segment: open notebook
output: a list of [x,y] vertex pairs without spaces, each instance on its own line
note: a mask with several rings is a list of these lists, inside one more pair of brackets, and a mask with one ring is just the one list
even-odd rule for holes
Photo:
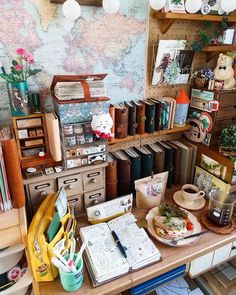
[[[143,228],[139,228],[136,223],[136,219],[134,215],[129,213],[112,220],[106,223],[102,223],[80,228],[80,235],[83,242],[86,238],[88,246],[85,251],[85,259],[94,287],[120,276],[127,274],[128,272],[136,270],[160,260],[161,255],[158,249],[151,240]],[[125,258],[118,247],[112,235],[112,230],[116,233],[126,253],[127,257]]]

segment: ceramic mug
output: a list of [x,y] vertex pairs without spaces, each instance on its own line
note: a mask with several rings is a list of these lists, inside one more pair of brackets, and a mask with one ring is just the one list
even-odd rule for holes
[[200,199],[204,197],[205,196],[205,192],[204,191],[200,191],[197,186],[190,184],[186,184],[182,186],[182,196],[185,202],[191,204],[195,202],[195,201]]

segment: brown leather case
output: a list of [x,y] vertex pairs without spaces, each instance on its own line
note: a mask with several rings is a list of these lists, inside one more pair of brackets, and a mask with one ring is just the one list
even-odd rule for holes
[[123,108],[115,108],[115,137],[118,138],[123,138],[127,137],[128,133],[128,108],[124,106]]
[[116,157],[117,161],[117,171],[118,189],[118,195],[120,196],[131,193],[130,192],[131,176],[131,163],[128,157],[126,158],[128,159],[123,159]]
[[110,200],[115,198],[118,196],[117,187],[117,162],[116,158],[112,157],[113,156],[108,156],[108,165],[106,168],[106,196],[107,200]]
[[175,185],[179,185],[180,183],[180,170],[181,152],[182,152],[181,148],[172,142],[170,141],[165,142],[171,147],[173,148],[174,163],[173,176],[173,184]]
[[23,184],[21,171],[20,162],[18,155],[17,147],[16,143],[14,139],[10,139],[8,140],[4,140],[0,143],[2,143],[2,147],[5,164],[5,166],[7,177],[9,188],[9,189],[13,203],[14,208],[19,208],[25,205],[25,197]]
[[154,174],[161,173],[165,171],[164,167],[165,161],[165,152],[163,148],[159,145],[156,142],[155,146],[156,144],[160,150],[157,151],[151,148],[153,147],[149,146],[148,147],[152,152],[154,156],[154,160],[153,167]]
[[146,118],[145,113],[145,104],[143,104],[140,100],[137,104],[136,102],[136,109],[137,123],[138,125],[137,126],[136,133],[139,134],[144,134],[145,132],[145,122]]

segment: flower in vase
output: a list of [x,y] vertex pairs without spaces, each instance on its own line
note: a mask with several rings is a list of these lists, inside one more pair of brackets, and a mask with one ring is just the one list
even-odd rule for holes
[[33,55],[25,50],[24,48],[17,48],[16,52],[17,56],[17,58],[16,59],[12,61],[12,64],[11,69],[9,73],[3,72],[5,73],[0,74],[0,77],[11,83],[18,82],[26,82],[29,77],[38,73],[42,70],[38,69],[31,69],[31,65],[36,63],[35,62]]

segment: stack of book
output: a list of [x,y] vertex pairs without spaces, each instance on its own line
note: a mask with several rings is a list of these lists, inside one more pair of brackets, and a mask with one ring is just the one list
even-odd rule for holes
[[175,99],[168,97],[163,97],[159,98],[151,98],[144,100],[133,101],[110,105],[110,114],[113,120],[114,124],[114,138],[124,138],[128,136],[128,135],[132,136],[136,134],[151,133],[156,131],[172,129],[174,126],[174,119],[175,115],[176,103]]
[[[168,171],[168,179],[167,186],[168,188],[174,185],[179,185],[193,182],[194,177],[198,146],[193,143],[183,139],[172,141],[162,141],[151,144],[138,147],[129,148],[111,153],[110,156],[111,161],[108,164],[109,170],[109,174],[107,174],[107,183],[109,183],[109,193],[111,191],[112,182],[118,191],[118,197],[124,194],[135,193],[134,186],[134,181],[151,175]],[[117,179],[111,182],[108,175],[116,175]],[[115,198],[114,194],[108,198]],[[116,161],[117,165],[114,165]]]
[[8,186],[7,175],[6,176],[5,164],[2,150],[1,143],[0,146],[0,213],[3,212],[10,210],[12,207],[11,197],[10,194]]

